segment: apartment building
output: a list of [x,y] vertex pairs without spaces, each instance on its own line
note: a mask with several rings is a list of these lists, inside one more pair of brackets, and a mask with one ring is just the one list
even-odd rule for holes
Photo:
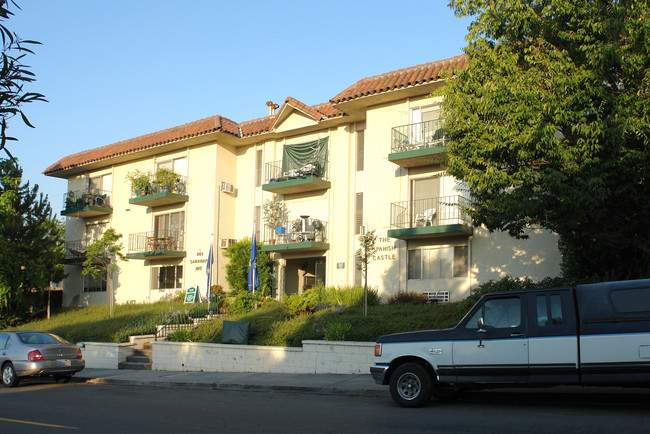
[[[229,244],[254,234],[274,261],[275,297],[302,292],[316,284],[349,285],[362,283],[355,252],[359,247],[359,234],[375,229],[379,248],[369,265],[368,281],[385,298],[400,291],[425,292],[440,301],[455,301],[468,296],[471,286],[507,275],[537,279],[558,275],[560,259],[555,234],[531,227],[529,240],[516,240],[503,233],[489,233],[484,227],[473,227],[461,206],[471,199],[467,188],[445,172],[444,158],[447,151],[440,98],[431,96],[434,90],[445,84],[439,73],[465,66],[463,55],[361,79],[327,102],[309,106],[289,96],[281,106],[268,101],[268,116],[239,123],[218,115],[172,128],[64,157],[43,171],[47,175],[62,178],[69,182],[61,213],[66,219],[66,278],[63,284],[65,306],[109,303],[105,282],[81,275],[86,246],[111,226],[123,235],[127,257],[113,277],[116,303],[149,302],[167,298],[192,285],[205,292],[208,250],[214,242],[212,282],[227,288],[223,253]],[[264,203],[274,200],[284,212],[274,228],[265,223]]]

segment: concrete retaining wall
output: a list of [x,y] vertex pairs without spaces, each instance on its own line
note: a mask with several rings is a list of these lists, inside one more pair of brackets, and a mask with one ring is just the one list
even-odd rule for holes
[[133,345],[129,343],[118,344],[114,343],[88,342],[77,343],[81,348],[86,368],[111,369],[117,369],[119,362],[125,361],[126,357],[133,354]]
[[280,347],[173,342],[153,342],[153,370],[223,372],[295,373],[332,374],[366,374],[374,360],[374,342],[303,341],[303,347]]
[[[340,342],[311,340],[303,342],[303,347],[282,347],[158,341],[152,342],[152,369],[165,371],[243,372],[250,373],[266,373],[367,374],[374,360],[374,342]],[[127,356],[133,354],[134,343],[118,344],[110,343],[85,342],[80,344],[87,368],[118,369],[119,362],[125,361]]]

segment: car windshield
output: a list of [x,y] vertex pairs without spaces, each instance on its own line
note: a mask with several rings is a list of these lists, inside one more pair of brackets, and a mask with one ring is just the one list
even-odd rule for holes
[[24,332],[18,334],[19,339],[24,343],[29,344],[64,344],[69,343],[61,338],[55,335],[37,332]]

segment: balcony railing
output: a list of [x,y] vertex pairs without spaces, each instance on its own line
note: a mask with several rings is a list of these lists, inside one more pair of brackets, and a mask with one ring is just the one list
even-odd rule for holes
[[187,195],[187,177],[175,174],[175,178],[164,184],[158,183],[156,174],[154,174],[149,176],[149,181],[143,189],[136,189],[132,188],[131,193],[131,198],[136,198],[145,195],[149,195],[161,193],[171,193],[181,195]]
[[316,158],[304,164],[285,164],[283,168],[283,160],[271,162],[265,164],[264,179],[265,183],[279,182],[297,179],[303,179],[311,177],[319,178],[324,180],[328,180],[328,161],[325,159],[320,159]]
[[73,241],[66,241],[64,247],[65,245],[65,261],[84,261],[86,258],[86,250],[87,244],[86,240],[75,240]]
[[457,195],[391,203],[391,228],[402,229],[431,226],[455,225],[459,224],[466,225],[471,225],[471,219],[465,210],[470,204],[468,199],[459,195]]
[[265,243],[270,244],[283,244],[301,242],[316,242],[327,243],[327,222],[321,219],[305,217],[296,219],[288,222],[279,228],[272,228],[266,225],[262,236]]
[[393,127],[391,137],[391,153],[403,152],[436,147],[445,147],[445,139],[442,127],[444,119],[433,120]]
[[64,209],[62,213],[64,215],[82,210],[87,207],[91,207],[112,208],[111,199],[111,191],[87,188],[89,189],[70,191],[64,194]]
[[162,251],[171,251],[180,252],[184,251],[184,231],[163,230],[155,232],[154,231],[130,234],[129,237],[128,249],[129,253],[142,253]]

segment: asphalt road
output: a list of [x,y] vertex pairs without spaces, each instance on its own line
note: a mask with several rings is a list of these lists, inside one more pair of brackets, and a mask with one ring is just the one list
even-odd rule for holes
[[488,391],[467,393],[462,400],[451,403],[432,402],[419,410],[398,408],[389,398],[311,395],[294,393],[244,392],[175,389],[74,383],[59,385],[47,380],[25,382],[13,389],[0,389],[0,433],[66,432],[70,431],[99,433],[166,432],[192,432],[303,433],[307,432],[340,433],[355,432],[391,433],[408,432],[463,433],[624,433],[647,432],[650,425],[650,392],[633,392],[619,391],[615,393],[508,392]]

